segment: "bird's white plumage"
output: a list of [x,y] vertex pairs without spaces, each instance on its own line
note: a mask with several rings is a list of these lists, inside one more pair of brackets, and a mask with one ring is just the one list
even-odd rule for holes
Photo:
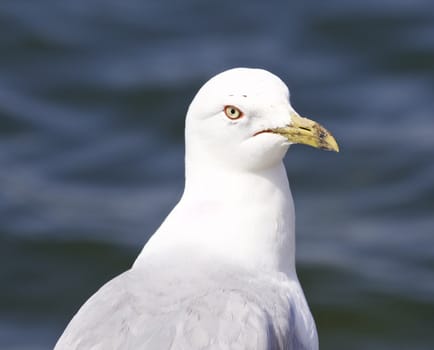
[[[292,198],[282,160],[289,146],[288,140],[279,135],[257,132],[289,124],[292,109],[287,87],[279,78],[264,70],[240,68],[224,72],[207,82],[198,93],[189,108],[186,121],[186,186],[181,200],[145,246],[131,269],[109,282],[90,298],[73,318],[56,345],[56,350],[73,349],[254,349],[260,350],[283,349],[318,349],[318,343],[315,325],[296,276],[295,268],[294,211]],[[225,116],[223,108],[231,104],[243,111],[243,119],[231,120]]]
[[66,330],[58,344],[58,349],[243,349],[311,349],[316,337],[313,326],[306,317],[308,312],[301,289],[296,281],[289,280],[281,273],[257,273],[223,265],[214,267],[202,261],[194,271],[187,265],[160,264],[142,269],[133,269],[119,276],[103,287],[85,304]]

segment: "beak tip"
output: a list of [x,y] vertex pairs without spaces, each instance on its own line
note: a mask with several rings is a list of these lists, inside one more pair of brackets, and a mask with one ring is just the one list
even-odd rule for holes
[[338,144],[336,142],[332,145],[331,150],[337,153],[341,152],[340,151]]
[[330,151],[333,151],[339,153],[339,147],[335,139],[331,134],[327,132],[327,136],[322,140],[324,145],[323,149]]

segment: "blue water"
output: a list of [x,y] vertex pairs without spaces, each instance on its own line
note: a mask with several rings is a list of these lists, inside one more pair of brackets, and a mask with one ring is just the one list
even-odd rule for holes
[[77,308],[104,282],[129,267],[147,239],[178,200],[183,188],[183,126],[185,112],[196,90],[212,75],[235,66],[263,67],[279,75],[290,86],[293,104],[299,112],[324,124],[337,138],[342,149],[338,155],[294,145],[285,160],[296,204],[297,222],[297,257],[299,274],[318,326],[321,349],[433,349],[434,336],[434,3],[429,0],[306,1],[295,4],[279,1],[187,1],[179,2],[126,0],[24,1],[0,2],[0,349],[50,349]]

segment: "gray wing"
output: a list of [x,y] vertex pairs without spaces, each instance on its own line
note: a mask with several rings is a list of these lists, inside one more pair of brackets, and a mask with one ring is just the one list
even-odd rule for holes
[[312,349],[297,331],[296,316],[287,292],[273,283],[261,281],[251,276],[237,273],[217,272],[180,277],[166,271],[159,273],[143,270],[129,270],[106,284],[87,301],[71,321],[56,345],[55,350],[146,349],[159,350],[174,349],[253,349],[257,350],[292,349]]

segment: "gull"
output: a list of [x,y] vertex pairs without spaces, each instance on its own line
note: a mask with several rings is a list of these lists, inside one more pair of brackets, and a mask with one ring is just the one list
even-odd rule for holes
[[318,338],[315,324],[297,277],[295,262],[295,221],[294,206],[283,159],[291,144],[304,144],[327,150],[338,151],[338,146],[332,135],[321,125],[296,113],[290,104],[288,88],[281,79],[266,70],[249,68],[234,68],[216,75],[202,86],[187,110],[185,130],[185,187],[181,199],[147,243],[130,269],[105,284],[83,305],[69,323],[55,346],[56,350],[84,349],[89,350],[129,349],[174,350],[224,349],[281,350],[318,350]]

